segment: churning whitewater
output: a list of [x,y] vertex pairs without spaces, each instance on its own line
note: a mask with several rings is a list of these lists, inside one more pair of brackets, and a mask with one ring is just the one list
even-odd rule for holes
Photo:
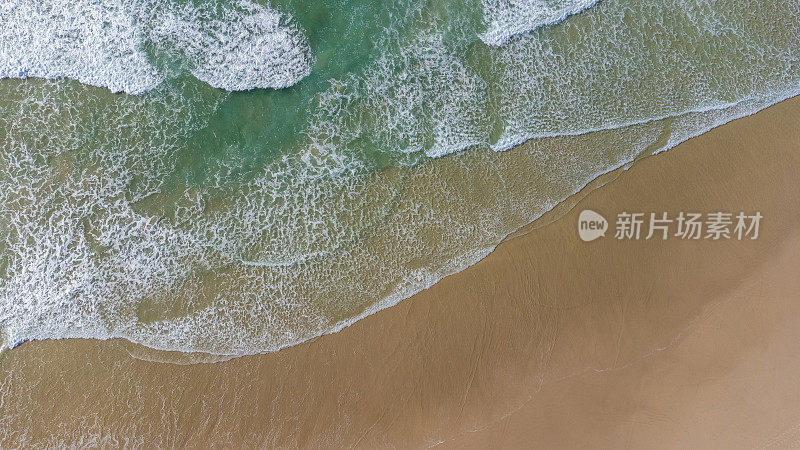
[[304,36],[287,17],[273,10],[247,0],[230,1],[216,0],[191,2],[180,5],[163,0],[9,0],[2,5],[2,26],[0,30],[0,78],[21,78],[30,77],[53,78],[66,77],[94,86],[107,87],[113,92],[140,94],[153,89],[169,76],[169,70],[153,62],[163,53],[182,61],[182,65],[199,79],[213,86],[233,91],[260,88],[281,88],[294,85],[311,71],[311,55]]
[[800,93],[800,5],[794,0],[757,0],[755,4],[720,0],[573,1],[555,0],[453,0],[333,1],[310,8],[298,1],[210,0],[13,0],[0,6],[0,247],[0,326],[4,348],[32,339],[123,337],[151,348],[239,355],[273,351],[333,331],[400,301],[485,257],[505,236],[531,222],[601,174],[630,163],[639,155],[662,151],[724,123]]
[[487,30],[480,35],[481,40],[487,44],[497,46],[506,44],[511,37],[531,31],[542,26],[552,25],[564,20],[569,16],[578,13],[596,4],[599,0],[482,0],[485,21],[488,25]]

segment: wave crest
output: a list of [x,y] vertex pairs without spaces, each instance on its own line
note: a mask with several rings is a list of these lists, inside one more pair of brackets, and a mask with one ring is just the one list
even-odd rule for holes
[[0,33],[0,78],[70,78],[85,84],[108,88],[113,92],[139,94],[154,89],[169,76],[160,62],[178,58],[182,67],[199,79],[215,87],[232,91],[259,88],[283,88],[295,84],[310,73],[312,58],[305,36],[284,14],[246,0],[225,4],[215,0],[188,4],[180,7],[168,3],[150,0],[11,0],[0,6],[4,23]]
[[600,0],[482,0],[485,21],[488,29],[479,36],[482,41],[488,45],[495,46],[501,46],[514,36],[532,31],[542,26],[551,25],[563,21],[569,16],[580,12],[596,4]]

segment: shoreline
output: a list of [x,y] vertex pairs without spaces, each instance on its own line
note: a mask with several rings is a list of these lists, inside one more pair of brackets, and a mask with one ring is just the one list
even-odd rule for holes
[[[575,192],[549,208],[528,224],[523,225],[499,239],[497,244],[490,248],[475,249],[460,256],[457,261],[470,260],[474,262],[463,264],[450,264],[460,268],[453,270],[441,270],[436,276],[437,280],[432,282],[426,281],[424,287],[411,294],[403,293],[394,293],[371,305],[361,314],[338,323],[327,331],[317,336],[297,341],[272,350],[237,354],[213,353],[200,350],[170,349],[144,344],[122,335],[116,336],[93,337],[77,336],[60,338],[24,339],[7,346],[4,337],[0,335],[0,360],[4,353],[28,342],[53,340],[80,339],[107,341],[122,339],[135,346],[142,346],[153,352],[176,355],[183,355],[213,362],[273,353],[308,343],[325,336],[338,333],[366,318],[397,305],[431,288],[446,278],[467,270],[479,263],[507,241],[519,237],[559,219],[570,211],[579,200],[616,179],[621,171],[628,170],[639,161],[668,151],[683,143],[730,123],[751,116],[771,107],[799,96],[796,92],[789,95],[785,92],[774,96],[771,100],[763,100],[759,105],[770,105],[754,111],[749,110],[743,114],[711,127],[699,135],[674,144],[667,143],[663,146],[650,149],[617,167],[597,174]],[[652,118],[639,122],[633,122],[601,129],[584,131],[572,134],[531,136],[510,147],[495,151],[501,153],[515,147],[523,147],[531,140],[552,137],[577,136],[661,121],[669,118],[673,119],[700,112],[721,111],[743,105],[753,100],[744,100],[737,102],[689,111],[677,116],[668,116]],[[466,257],[470,254],[484,254],[477,259]],[[186,360],[184,356],[178,356],[175,360]],[[784,99],[775,101],[778,97]]]
[[[85,340],[29,341],[0,358],[0,385],[8,387],[2,397],[11,412],[0,418],[0,431],[8,432],[30,423],[32,437],[0,436],[0,443],[47,442],[56,426],[75,430],[76,421],[94,417],[100,436],[119,438],[136,433],[154,442],[169,435],[177,445],[213,441],[228,445],[322,445],[326,442],[355,446],[396,445],[419,446],[457,439],[458,445],[476,445],[483,433],[466,434],[483,425],[492,442],[498,435],[492,424],[515,408],[522,410],[547,387],[558,390],[565,376],[587,367],[612,368],[612,374],[675,338],[675,333],[741,287],[741,282],[770,268],[798,229],[797,203],[773,196],[777,185],[783,196],[800,197],[799,188],[790,184],[800,164],[797,157],[800,134],[792,126],[800,116],[800,99],[794,98],[747,117],[734,120],[657,155],[600,176],[614,180],[592,189],[598,178],[572,197],[574,206],[538,219],[554,219],[504,242],[482,260],[423,291],[341,330],[274,353],[245,356],[214,364],[159,364],[129,357],[130,350],[148,352],[125,342]],[[764,235],[754,242],[690,243],[669,240],[666,244],[604,240],[583,244],[576,236],[574,217],[583,206],[606,214],[624,208],[677,211],[682,208],[764,209]],[[560,437],[553,431],[588,413],[576,408],[556,421],[533,413],[523,425],[536,433],[513,435],[540,443]],[[590,392],[596,381],[579,374],[578,392]],[[52,399],[54,392],[84,392],[77,398]],[[554,399],[575,406],[574,396],[561,391]],[[50,379],[59,380],[52,390],[38,382]],[[554,402],[538,412],[559,411]],[[74,437],[60,436],[63,443],[77,442]],[[758,146],[769,147],[770,153],[760,155]],[[477,439],[464,443],[458,436]]]

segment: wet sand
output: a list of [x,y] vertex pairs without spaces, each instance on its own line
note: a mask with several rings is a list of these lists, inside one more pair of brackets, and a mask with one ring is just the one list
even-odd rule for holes
[[[2,356],[0,368],[0,447],[37,443],[114,445],[137,442],[158,445],[296,446],[421,447],[442,443],[446,447],[743,447],[797,444],[800,434],[800,357],[795,348],[800,339],[800,187],[800,99],[794,99],[717,129],[666,152],[604,177],[605,187],[585,189],[556,214],[543,218],[528,234],[509,240],[478,264],[397,305],[361,321],[339,333],[279,352],[205,364],[176,364],[155,361],[189,362],[193,358],[147,350],[122,341],[69,340],[26,343]],[[688,241],[616,241],[611,236],[589,243],[581,242],[576,231],[577,214],[588,207],[612,219],[618,212],[762,212],[759,240]]]

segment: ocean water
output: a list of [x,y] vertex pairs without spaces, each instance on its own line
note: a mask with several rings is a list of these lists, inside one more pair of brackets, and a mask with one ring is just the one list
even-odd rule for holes
[[0,331],[5,349],[31,339],[122,337],[156,349],[236,355],[273,351],[341,328],[402,300],[485,257],[506,236],[540,216],[599,175],[631,163],[637,156],[663,151],[717,126],[800,93],[800,4],[795,0],[600,0],[431,0],[280,0],[9,0],[0,5],[0,298]]

